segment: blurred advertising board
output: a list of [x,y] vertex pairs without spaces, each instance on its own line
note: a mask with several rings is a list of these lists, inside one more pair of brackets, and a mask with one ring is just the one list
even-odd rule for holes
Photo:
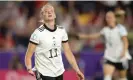
[[[0,70],[0,80],[36,80],[35,77],[32,76],[27,73],[27,71],[21,71],[7,70]],[[66,72],[65,70],[64,76],[64,80],[78,80],[76,74],[73,70],[67,70]]]

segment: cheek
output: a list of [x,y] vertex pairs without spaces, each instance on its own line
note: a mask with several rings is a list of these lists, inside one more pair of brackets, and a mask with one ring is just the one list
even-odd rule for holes
[[106,21],[110,21],[110,17],[106,17]]
[[108,19],[106,19],[107,24],[109,22],[111,21]]
[[108,18],[107,21],[110,22],[114,22],[116,20],[113,18]]
[[46,14],[45,17],[48,17],[48,14]]
[[56,17],[55,13],[52,13],[54,18],[56,18]]
[[116,19],[114,17],[113,21],[116,22]]
[[44,19],[46,16],[47,15],[43,15]]
[[43,18],[46,19],[49,17],[46,15],[44,15]]

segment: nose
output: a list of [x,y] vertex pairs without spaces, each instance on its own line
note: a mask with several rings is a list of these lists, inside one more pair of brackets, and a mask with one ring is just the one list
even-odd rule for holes
[[48,11],[48,14],[51,14],[51,11]]

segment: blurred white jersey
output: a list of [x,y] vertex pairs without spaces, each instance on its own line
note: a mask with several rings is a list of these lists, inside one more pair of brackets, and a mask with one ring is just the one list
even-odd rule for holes
[[111,28],[107,26],[102,29],[100,33],[104,36],[105,40],[106,46],[104,57],[104,58],[114,62],[123,62],[121,61],[131,59],[131,55],[130,57],[128,50],[126,53],[126,56],[122,59],[120,59],[121,54],[124,46],[123,43],[122,38],[123,36],[127,36],[128,32],[127,34],[127,31],[123,25],[119,24],[116,26],[117,27],[111,29]]
[[61,50],[62,46],[62,42],[66,42],[68,41],[68,37],[66,32],[64,28],[60,26],[55,25],[55,29],[53,30],[49,29],[46,25],[41,25],[40,27],[35,30],[31,36],[30,41],[32,43],[37,45],[36,49],[35,50],[35,67],[41,74],[45,76],[56,77],[62,74],[63,74],[64,70],[64,66],[62,61]]

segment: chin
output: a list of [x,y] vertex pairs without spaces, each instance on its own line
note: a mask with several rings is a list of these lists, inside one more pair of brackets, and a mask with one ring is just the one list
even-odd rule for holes
[[54,20],[54,18],[50,18],[48,19],[49,21]]
[[46,21],[51,21],[56,19],[52,17],[51,17],[45,18]]

